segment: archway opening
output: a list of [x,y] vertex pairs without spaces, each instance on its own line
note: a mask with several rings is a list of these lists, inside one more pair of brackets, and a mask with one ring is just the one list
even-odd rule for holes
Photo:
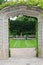
[[[11,52],[12,50],[14,54],[14,49],[19,48],[19,49],[22,48],[35,48],[36,54],[37,57],[38,55],[38,19],[35,17],[23,15],[19,15],[12,18],[9,18],[9,43],[10,55],[10,57],[12,52]],[[13,50],[10,49],[14,48],[13,49]],[[28,52],[29,52],[29,51],[28,50]]]

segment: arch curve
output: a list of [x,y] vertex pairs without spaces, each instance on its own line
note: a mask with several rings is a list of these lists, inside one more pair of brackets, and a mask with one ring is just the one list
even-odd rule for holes
[[0,30],[0,44],[1,42],[0,49],[0,57],[6,59],[4,58],[8,58],[8,50],[9,52],[8,43],[8,19],[9,17],[13,17],[19,15],[25,15],[34,17],[38,18],[38,23],[39,21],[38,26],[38,50],[39,54],[38,52],[39,57],[43,57],[43,52],[42,54],[43,48],[43,28],[42,30],[43,24],[43,16],[42,18],[40,14],[42,14],[43,12],[43,10],[40,9],[36,7],[30,7],[23,5],[19,5],[17,6],[10,6],[6,7],[1,10],[0,11],[0,27],[1,25]]

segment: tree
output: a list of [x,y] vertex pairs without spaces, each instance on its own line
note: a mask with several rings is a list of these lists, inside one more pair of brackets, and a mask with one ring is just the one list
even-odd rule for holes
[[28,35],[32,35],[30,34],[35,35],[36,33],[36,25],[37,19],[36,18],[24,15],[25,16],[18,16],[16,20],[11,20],[9,21],[10,25],[9,23],[10,27],[9,29],[10,31],[10,35],[11,33],[14,37],[16,34],[19,35],[22,33],[22,34],[27,36]]
[[1,4],[6,0],[0,0],[0,4]]

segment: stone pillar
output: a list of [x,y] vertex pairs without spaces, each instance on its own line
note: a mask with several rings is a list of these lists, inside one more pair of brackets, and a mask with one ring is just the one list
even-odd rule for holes
[[8,40],[8,21],[9,20],[5,19],[3,21],[3,58],[6,59],[9,57],[9,52],[8,47],[9,49]]
[[43,39],[43,21],[41,17],[37,20],[39,21],[38,24],[38,55],[40,58],[43,57],[43,41],[42,43]]
[[0,59],[4,58],[3,57],[3,22],[1,21],[3,21],[1,17],[0,19]]
[[42,19],[42,48],[41,46],[42,51],[41,49],[42,52],[41,55],[42,53],[41,57],[43,57],[43,16]]

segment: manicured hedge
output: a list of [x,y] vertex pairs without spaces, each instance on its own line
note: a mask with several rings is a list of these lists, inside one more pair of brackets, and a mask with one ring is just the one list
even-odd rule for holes
[[36,6],[42,9],[43,9],[43,0],[29,0],[25,1],[23,0],[19,0],[21,1],[16,2],[18,1],[14,2],[13,1],[2,3],[0,6],[0,10],[5,7],[10,6],[19,5],[19,4],[23,5],[32,6]]

